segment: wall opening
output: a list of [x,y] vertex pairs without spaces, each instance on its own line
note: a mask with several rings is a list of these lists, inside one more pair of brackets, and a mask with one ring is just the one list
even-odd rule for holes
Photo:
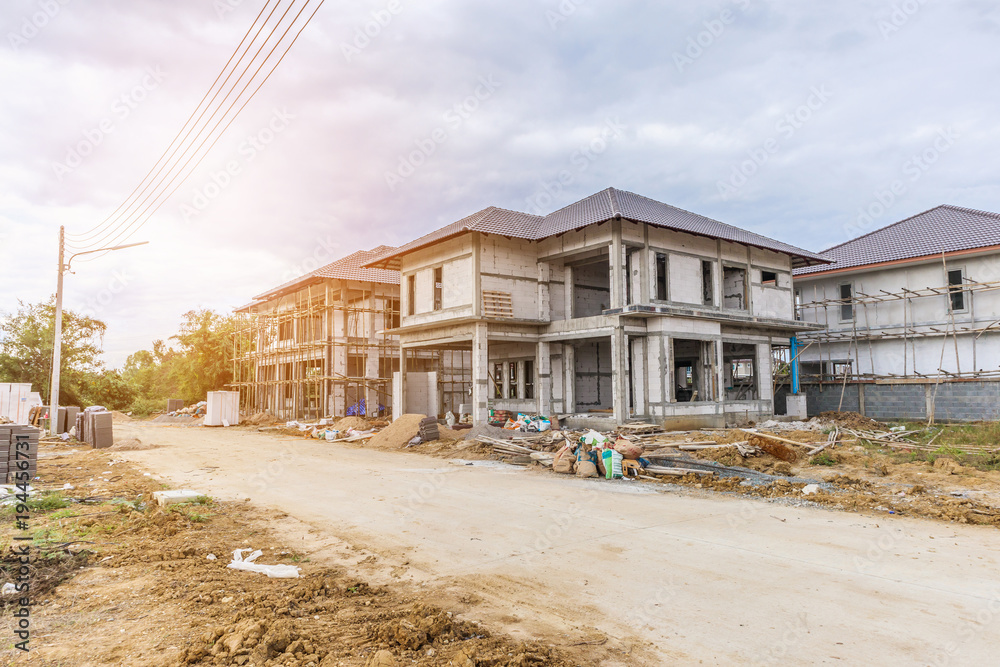
[[713,267],[713,262],[704,260],[701,262],[702,282],[702,294],[703,304],[710,306],[714,305],[714,290]]
[[662,301],[667,301],[667,266],[665,253],[655,253],[655,260],[656,284],[656,299]]
[[434,305],[433,309],[436,311],[442,309],[442,300],[443,284],[442,267],[434,268],[434,276],[433,274],[434,286],[433,294],[434,300]]
[[734,401],[745,400],[757,400],[760,395],[758,382],[759,376],[757,371],[756,350],[755,346],[751,344],[723,343],[723,361],[725,365],[725,390],[726,400]]
[[574,346],[575,350],[575,393],[577,410],[582,412],[587,411],[605,411],[613,408],[612,356],[610,339],[581,343]]
[[573,309],[574,317],[587,317],[599,315],[610,307],[610,265],[607,257],[598,261],[574,267],[573,274]]
[[674,394],[676,402],[713,401],[712,378],[714,342],[708,341],[681,339],[674,338],[672,342],[674,363]]
[[723,304],[726,309],[741,310],[747,310],[747,302],[746,270],[736,267],[723,267]]

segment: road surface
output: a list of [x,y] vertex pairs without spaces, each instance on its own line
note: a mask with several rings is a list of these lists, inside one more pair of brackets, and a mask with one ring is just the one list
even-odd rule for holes
[[188,487],[225,499],[251,499],[261,507],[283,512],[306,524],[315,557],[368,553],[383,571],[426,590],[429,596],[470,602],[465,614],[521,637],[566,644],[605,636],[633,653],[619,664],[703,664],[995,665],[1000,647],[1000,530],[889,516],[870,516],[700,492],[680,487],[621,481],[585,480],[488,462],[471,465],[406,452],[378,451],[238,429],[182,428],[132,422],[116,425],[118,439],[133,436],[158,448],[117,453],[179,487]]

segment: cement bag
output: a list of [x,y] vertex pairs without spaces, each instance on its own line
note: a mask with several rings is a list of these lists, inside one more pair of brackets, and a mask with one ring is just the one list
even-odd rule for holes
[[607,449],[602,452],[602,456],[605,472],[605,479],[614,479],[623,477],[622,466],[623,456],[618,452],[613,450]]
[[576,467],[576,476],[583,478],[594,478],[598,477],[598,470],[596,465],[589,460],[582,460],[577,462]]
[[626,459],[638,460],[644,452],[643,446],[623,438],[619,438],[616,442],[614,448],[618,452]]
[[574,465],[576,462],[574,451],[564,446],[556,455],[553,462],[553,470],[558,473],[565,474],[572,474],[574,471]]
[[595,449],[591,451],[595,458],[600,477],[606,477],[606,470],[603,457],[603,452],[608,450]]

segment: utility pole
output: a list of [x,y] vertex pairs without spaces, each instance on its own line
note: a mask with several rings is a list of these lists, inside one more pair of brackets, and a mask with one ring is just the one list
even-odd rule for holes
[[70,266],[74,258],[81,255],[113,251],[147,244],[149,242],[141,242],[78,252],[71,255],[68,262],[65,261],[65,227],[60,225],[56,301],[52,375],[50,399],[50,432],[52,436],[57,436],[61,361],[63,298],[63,292],[64,274],[70,270]]
[[60,225],[59,240],[57,284],[55,314],[55,329],[53,351],[52,379],[50,389],[50,433],[53,437],[58,435],[58,416],[60,381],[62,333],[62,317],[63,283],[65,268],[64,260],[65,250],[65,227]]

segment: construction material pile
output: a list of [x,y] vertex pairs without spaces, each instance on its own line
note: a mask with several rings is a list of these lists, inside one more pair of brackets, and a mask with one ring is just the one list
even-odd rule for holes
[[76,435],[77,439],[90,445],[95,449],[110,448],[113,444],[113,414],[101,406],[90,406],[76,416]]
[[[39,439],[42,430],[30,426],[3,424],[0,428],[0,469],[6,482],[11,484],[32,479],[37,475],[37,462]],[[18,473],[23,473],[19,480]],[[23,476],[26,472],[27,478]]]
[[[200,401],[190,406],[167,412],[167,415],[173,417],[185,415],[195,417],[204,416],[207,409],[207,401]],[[168,402],[173,403],[173,398]]]

